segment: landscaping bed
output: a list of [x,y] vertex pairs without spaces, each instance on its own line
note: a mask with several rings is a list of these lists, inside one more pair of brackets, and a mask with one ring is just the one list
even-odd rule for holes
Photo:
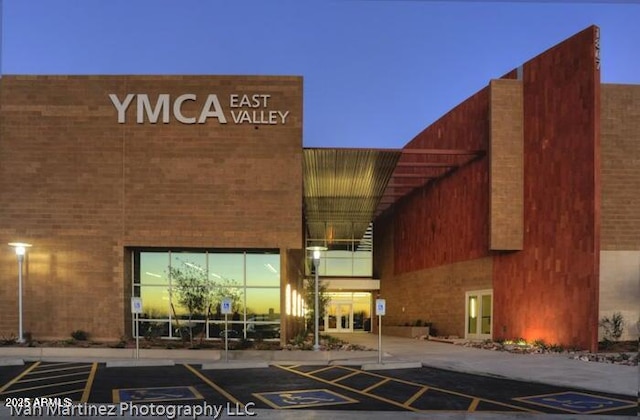
[[482,341],[467,341],[455,343],[467,347],[478,348],[496,351],[504,351],[517,354],[542,354],[551,353],[567,355],[569,358],[582,361],[608,363],[621,365],[638,366],[638,341],[603,342],[599,343],[599,351],[595,353],[577,349],[565,349],[564,347],[555,345],[548,345],[539,340],[529,343],[524,340],[520,339],[518,340],[508,340],[501,342],[496,342],[488,340]]

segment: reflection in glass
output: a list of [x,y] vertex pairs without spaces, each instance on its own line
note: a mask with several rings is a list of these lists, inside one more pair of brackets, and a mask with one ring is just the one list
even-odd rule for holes
[[169,317],[170,308],[169,291],[167,287],[159,286],[143,286],[140,288],[142,301],[143,313],[139,316],[144,318],[161,319]]
[[[229,328],[236,335],[251,338],[279,338],[280,302],[280,254],[232,252],[159,252],[146,251],[137,253],[133,261],[137,269],[133,281],[133,295],[142,297],[143,304],[144,331],[140,330],[141,335],[180,338],[180,328],[188,328],[189,311],[185,304],[180,302],[180,291],[203,291],[206,295],[207,305],[205,309],[193,314],[192,323],[195,335],[203,334],[209,338],[219,339],[219,334],[224,332],[224,316],[220,311],[220,304],[223,298],[231,298],[234,312],[228,316]],[[179,287],[178,278],[198,278],[194,285]]]
[[491,305],[492,295],[482,295],[482,311],[481,334],[491,334],[491,312],[492,314]]
[[275,320],[280,318],[280,289],[276,288],[247,288],[247,317],[258,315],[264,317],[268,320]]
[[208,253],[209,267],[209,275],[211,280],[217,285],[244,285],[244,253]]
[[169,254],[166,252],[140,252],[140,270],[139,277],[141,285],[168,285],[167,268],[169,264]]
[[280,286],[280,258],[279,254],[247,254],[246,258],[247,286]]

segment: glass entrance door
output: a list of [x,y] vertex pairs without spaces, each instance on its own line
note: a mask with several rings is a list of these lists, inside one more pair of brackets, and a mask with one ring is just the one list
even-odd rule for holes
[[492,289],[488,290],[483,290],[466,292],[465,296],[466,306],[465,314],[466,318],[465,323],[465,338],[470,339],[492,339]]
[[331,332],[353,332],[353,307],[352,303],[338,302],[330,302],[327,306],[325,320],[326,331]]

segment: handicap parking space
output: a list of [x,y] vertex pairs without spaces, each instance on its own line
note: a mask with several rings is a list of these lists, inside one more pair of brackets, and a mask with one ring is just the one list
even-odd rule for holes
[[[530,383],[502,378],[467,374],[432,368],[396,370],[385,371],[383,376],[390,376],[399,380],[423,385],[429,388],[425,395],[433,397],[432,404],[428,404],[429,409],[442,403],[442,399],[435,396],[433,391],[446,395],[473,399],[466,411],[521,411],[556,414],[581,414],[638,415],[637,401],[630,397],[604,393],[587,391],[536,383]],[[420,406],[413,403],[414,408]]]
[[[26,398],[57,398],[80,402],[87,402],[97,367],[97,363],[51,362],[36,362],[26,366],[21,366],[22,370],[14,377],[5,383],[0,384],[0,398],[4,399],[13,397]],[[0,376],[5,377],[4,372]],[[5,370],[0,368],[0,372]]]
[[96,363],[43,363],[37,362],[29,365],[0,367],[0,400],[13,397],[67,397],[77,402],[108,404],[128,403],[135,404],[166,404],[189,405],[206,403],[219,406],[233,404],[237,407],[290,410],[295,409],[437,412],[520,412],[525,413],[637,415],[637,401],[629,397],[511,380],[503,378],[472,375],[431,368],[404,369],[377,371],[365,371],[349,366],[274,365],[267,368],[202,370],[198,365],[127,367],[109,367]]

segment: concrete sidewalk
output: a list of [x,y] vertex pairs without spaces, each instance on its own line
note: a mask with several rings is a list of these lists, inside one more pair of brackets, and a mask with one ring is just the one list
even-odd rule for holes
[[[630,396],[637,396],[640,390],[640,372],[638,366],[627,366],[570,359],[567,354],[517,354],[473,348],[441,342],[386,336],[382,336],[383,362],[404,361],[420,361],[421,365],[467,373],[487,375],[532,382],[571,387]],[[331,334],[350,343],[378,349],[378,336],[374,334],[358,333]]]
[[[387,336],[383,336],[382,342],[383,354],[382,361],[385,368],[401,367],[418,363],[426,366],[468,373],[493,376],[532,382],[564,386],[636,397],[639,391],[639,370],[637,366],[626,366],[569,359],[567,354],[517,354],[472,348],[447,343]],[[229,351],[229,364],[224,361],[224,350],[141,350],[139,364],[147,366],[154,361],[165,364],[169,362],[179,363],[206,364],[209,369],[252,367],[256,362],[309,364],[339,364],[355,366],[374,365],[378,363],[378,335],[365,333],[344,333],[331,335],[353,344],[357,344],[377,351]],[[36,360],[88,362],[92,361],[116,363],[121,362],[136,365],[132,349],[84,349],[80,348],[44,349],[21,347],[0,347],[0,366]]]

